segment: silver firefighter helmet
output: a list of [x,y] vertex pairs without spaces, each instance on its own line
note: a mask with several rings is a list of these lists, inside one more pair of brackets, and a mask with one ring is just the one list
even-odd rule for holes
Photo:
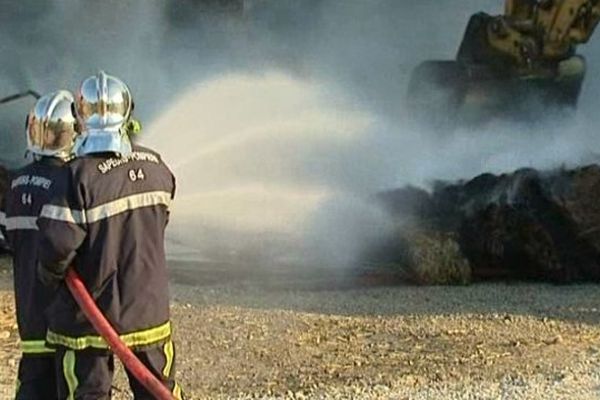
[[72,94],[65,90],[60,90],[43,96],[38,100],[33,108],[27,116],[26,124],[27,144],[28,151],[37,156],[50,156],[60,158],[66,160],[71,158],[74,142],[77,136],[76,127],[76,119],[73,113],[73,104],[74,100]]
[[79,155],[98,152],[105,152],[128,153],[132,147],[126,133],[126,128],[131,116],[133,105],[131,93],[126,84],[118,78],[107,74],[103,71],[102,71],[83,80],[75,96],[75,113],[80,127],[81,133],[76,150]]

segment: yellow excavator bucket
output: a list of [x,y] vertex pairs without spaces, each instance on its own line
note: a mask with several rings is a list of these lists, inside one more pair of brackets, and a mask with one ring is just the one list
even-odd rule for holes
[[409,84],[407,100],[411,113],[416,119],[437,129],[448,130],[460,125],[480,125],[496,119],[506,119],[522,121],[536,121],[558,110],[573,110],[577,105],[586,70],[585,58],[576,55],[576,46],[587,41],[600,21],[600,0],[560,0],[550,1],[528,0],[506,0],[505,15],[496,16],[480,13],[473,15],[468,24],[455,61],[425,61],[413,71]]

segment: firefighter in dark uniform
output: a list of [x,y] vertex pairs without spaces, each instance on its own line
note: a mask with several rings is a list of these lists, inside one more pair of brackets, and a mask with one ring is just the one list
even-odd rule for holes
[[[56,360],[62,376],[58,383],[60,399],[109,399],[114,368],[113,357],[106,343],[94,330],[78,307],[62,280],[68,267],[72,265],[79,274],[101,310],[123,340],[154,375],[168,386],[178,400],[182,397],[181,390],[175,379],[175,356],[169,310],[168,280],[164,246],[164,232],[169,218],[169,206],[175,193],[175,178],[156,152],[132,144],[127,134],[133,105],[129,88],[117,78],[101,72],[84,80],[75,95],[75,112],[80,129],[74,150],[76,157],[64,169],[60,185],[56,185],[51,203],[43,208],[38,223],[40,231],[40,274],[47,283],[60,282],[58,293],[49,308],[49,327],[46,342],[57,349]],[[127,370],[130,385],[136,400],[153,398]]]
[[49,200],[50,192],[58,179],[65,162],[71,157],[75,136],[75,119],[72,114],[73,97],[68,91],[59,91],[41,97],[27,117],[26,127],[28,151],[33,157],[33,162],[12,174],[0,216],[2,230],[13,255],[15,295],[18,327],[21,340],[22,354],[18,372],[17,400],[56,399],[56,376],[54,360],[54,350],[45,345],[47,327],[44,312],[53,296],[53,290],[41,284],[36,275],[37,265],[38,230],[36,221],[42,208]]

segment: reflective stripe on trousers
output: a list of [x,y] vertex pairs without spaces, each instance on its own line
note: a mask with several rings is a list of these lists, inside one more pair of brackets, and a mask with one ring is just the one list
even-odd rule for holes
[[[163,351],[165,356],[165,365],[162,371],[163,376],[166,378],[170,378],[174,361],[174,354],[175,356],[173,340],[169,340],[169,341],[165,343],[163,347]],[[183,400],[183,395],[182,390],[178,383],[174,381],[174,385],[172,393],[176,400]]]
[[174,349],[173,342],[170,340],[164,344],[163,349],[165,355],[166,363],[165,361],[165,366],[162,372],[165,377],[170,377],[174,356]]
[[69,393],[67,399],[68,400],[75,400],[75,392],[77,388],[78,384],[78,380],[75,371],[75,364],[76,362],[75,351],[71,350],[67,350],[64,355],[63,360],[63,372],[67,385]]

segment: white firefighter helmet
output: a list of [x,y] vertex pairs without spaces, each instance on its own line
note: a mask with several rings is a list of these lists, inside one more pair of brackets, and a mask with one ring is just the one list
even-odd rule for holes
[[75,96],[75,113],[80,126],[81,134],[76,147],[77,155],[101,152],[114,152],[122,154],[131,152],[131,147],[126,128],[131,116],[133,105],[131,93],[126,84],[117,78],[100,71],[100,72],[83,80]]
[[36,104],[27,116],[26,124],[27,144],[28,151],[37,156],[50,156],[60,158],[64,160],[71,158],[74,142],[77,136],[76,127],[76,120],[73,114],[73,97],[71,93],[65,90],[60,90],[43,96],[37,100]]

